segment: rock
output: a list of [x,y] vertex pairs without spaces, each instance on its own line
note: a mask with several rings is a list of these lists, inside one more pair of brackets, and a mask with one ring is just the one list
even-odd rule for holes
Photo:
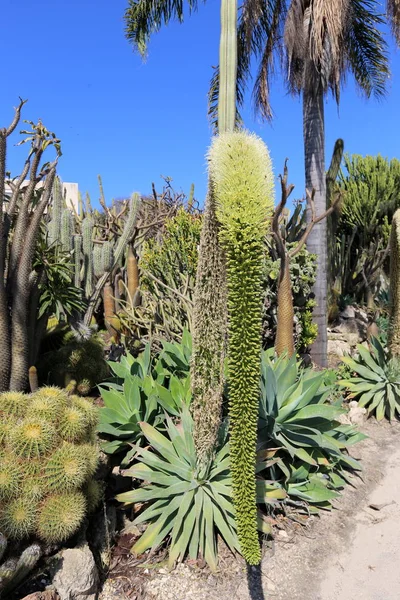
[[355,315],[356,319],[363,321],[366,323],[368,323],[368,316],[367,312],[359,308],[355,310],[357,311],[356,312]]
[[27,596],[26,596],[21,600],[59,600],[59,597],[55,590],[47,590],[40,592],[40,591],[32,593]]
[[356,313],[355,309],[351,306],[347,306],[344,310],[340,312],[340,318],[347,319],[354,319],[356,315]]
[[335,355],[341,357],[351,353],[351,345],[347,341],[334,339],[335,340],[328,339],[328,343],[327,348],[328,355]]
[[79,547],[70,549],[66,549],[60,552],[53,576],[53,584],[59,595],[61,600],[97,600],[99,587],[99,578],[97,568],[92,554],[87,543]]
[[351,424],[355,424],[360,425],[365,421],[366,417],[367,410],[364,408],[359,407],[357,402],[356,401],[352,401],[348,404],[350,409],[348,415],[349,421],[350,419]]
[[286,531],[284,530],[280,530],[279,529],[278,534],[279,539],[283,540],[287,540],[288,539],[288,535]]

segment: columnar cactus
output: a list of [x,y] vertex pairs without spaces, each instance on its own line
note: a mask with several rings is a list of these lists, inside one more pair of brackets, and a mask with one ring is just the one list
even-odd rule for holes
[[392,221],[390,243],[390,311],[389,334],[389,350],[392,356],[400,358],[400,273],[400,208],[395,213]]
[[74,236],[74,257],[73,255],[74,263],[74,284],[76,287],[80,287],[81,279],[81,272],[82,250],[82,235],[78,234]]
[[84,289],[86,297],[90,297],[93,290],[93,277],[94,273],[93,262],[93,253],[92,242],[94,225],[92,217],[86,217],[82,223],[82,241],[84,265]]
[[210,179],[215,196],[217,218],[221,225],[220,239],[226,253],[228,302],[228,385],[229,393],[231,466],[233,485],[233,496],[239,540],[243,556],[249,564],[258,564],[261,559],[257,528],[255,465],[261,360],[261,292],[263,245],[273,207],[273,175],[269,153],[262,140],[246,132],[225,133],[215,139],[210,149],[209,160]]

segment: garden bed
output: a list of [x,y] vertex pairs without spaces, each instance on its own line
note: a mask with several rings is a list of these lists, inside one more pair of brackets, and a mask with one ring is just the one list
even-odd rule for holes
[[[144,600],[210,600],[262,600],[270,597],[276,600],[323,600],[337,600],[337,596],[321,595],[320,587],[331,567],[337,563],[351,544],[360,515],[371,514],[371,520],[380,514],[368,507],[370,494],[382,482],[389,459],[395,455],[400,464],[400,424],[377,423],[369,420],[361,429],[370,437],[352,449],[353,456],[361,459],[363,466],[362,478],[354,479],[355,487],[347,486],[336,503],[338,510],[322,513],[320,517],[311,517],[305,527],[277,530],[274,542],[265,544],[264,556],[260,572],[247,573],[244,562],[229,555],[221,556],[219,572],[214,575],[203,565],[185,563],[170,573],[163,564],[154,562],[152,567],[131,563],[130,567],[121,572],[121,560],[111,571],[100,596],[101,600],[123,599]],[[389,554],[386,570],[396,572],[400,555],[395,550]],[[400,486],[400,469],[391,471],[391,476],[399,479],[396,486]],[[387,503],[396,499],[388,495]],[[361,589],[361,598],[368,598]],[[386,575],[380,572],[379,577],[384,579]],[[371,548],[365,547],[365,553],[369,553]],[[346,562],[342,567],[346,576]],[[120,545],[114,550],[120,553]],[[251,593],[247,590],[250,581]]]

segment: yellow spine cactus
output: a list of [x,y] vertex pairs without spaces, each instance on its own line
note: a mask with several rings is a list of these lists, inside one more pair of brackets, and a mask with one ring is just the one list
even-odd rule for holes
[[[47,543],[64,541],[76,532],[87,512],[95,509],[102,497],[102,486],[93,480],[98,465],[99,453],[95,434],[98,410],[90,400],[68,395],[66,391],[55,387],[46,387],[37,390],[34,394],[10,393],[0,394],[0,423],[5,425],[0,431],[0,531],[11,541],[35,535]],[[25,406],[25,414],[21,413]]]
[[263,241],[267,232],[273,208],[273,176],[271,162],[267,148],[260,138],[243,131],[222,134],[214,140],[209,153],[209,163],[210,175],[215,195],[217,219],[220,223],[220,238],[226,253],[228,317],[228,387],[229,391],[231,467],[233,484],[233,495],[238,533],[242,554],[249,564],[257,565],[261,559],[257,528],[256,488],[255,472],[258,410],[260,390],[261,346],[261,292]]
[[399,273],[400,265],[400,209],[398,209],[393,216],[391,231],[390,246],[390,313],[389,336],[389,349],[392,356],[400,357],[400,277]]

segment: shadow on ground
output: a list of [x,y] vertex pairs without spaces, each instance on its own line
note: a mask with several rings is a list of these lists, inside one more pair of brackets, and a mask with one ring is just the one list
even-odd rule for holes
[[263,592],[262,583],[262,576],[261,565],[253,566],[247,564],[247,579],[249,595],[251,600],[266,600]]

